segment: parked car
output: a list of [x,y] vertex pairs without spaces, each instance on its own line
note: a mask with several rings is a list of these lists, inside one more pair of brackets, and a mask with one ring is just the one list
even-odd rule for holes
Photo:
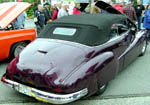
[[77,100],[81,98],[90,96],[96,94],[102,94],[105,90],[109,81],[115,78],[118,73],[136,58],[140,55],[144,55],[147,45],[147,34],[146,30],[137,31],[136,25],[124,15],[120,12],[115,9],[110,5],[102,1],[98,1],[96,4],[98,7],[107,11],[107,13],[99,14],[86,14],[74,15],[63,17],[52,22],[47,25],[46,26],[37,39],[30,44],[8,65],[6,73],[3,75],[2,80],[3,83],[13,88],[17,91],[24,94],[35,98],[38,100],[55,104],[63,104],[71,102]]
[[16,57],[19,52],[28,44],[36,38],[36,34],[35,29],[13,29],[13,27],[11,23],[22,13],[29,7],[32,5],[28,3],[18,2],[10,2],[8,3],[1,3],[0,6],[0,50],[0,61],[1,61],[9,57],[9,58],[13,58]]

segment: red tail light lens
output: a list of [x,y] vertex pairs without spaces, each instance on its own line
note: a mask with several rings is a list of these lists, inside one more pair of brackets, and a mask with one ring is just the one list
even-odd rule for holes
[[1,81],[5,83],[6,83],[4,76],[2,76]]
[[61,93],[62,91],[62,89],[60,88],[55,88],[50,91],[52,91],[57,93]]
[[17,70],[16,65],[17,64],[19,60],[18,61],[19,57],[18,55],[17,57],[13,59],[7,67],[7,73],[14,74],[16,73],[16,68]]

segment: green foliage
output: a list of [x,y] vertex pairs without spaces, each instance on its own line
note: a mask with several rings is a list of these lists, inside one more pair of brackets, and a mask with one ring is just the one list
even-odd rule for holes
[[113,0],[111,1],[115,3],[116,1],[117,0]]
[[34,16],[34,6],[33,5],[28,9],[26,11],[28,18],[33,18]]
[[[133,0],[133,6],[137,5],[137,0]],[[142,2],[141,1],[141,3],[142,3]]]
[[39,3],[41,1],[39,0],[22,0],[25,2],[33,3],[34,2]]
[[133,3],[135,6],[137,4],[137,0],[134,0]]
[[5,2],[13,2],[15,0],[0,0],[0,3]]
[[[28,18],[33,18],[34,16],[34,5],[33,5],[28,9],[26,11]],[[28,2],[33,4],[35,1],[36,0],[23,0],[23,2]]]
[[33,3],[35,0],[22,0],[25,2]]

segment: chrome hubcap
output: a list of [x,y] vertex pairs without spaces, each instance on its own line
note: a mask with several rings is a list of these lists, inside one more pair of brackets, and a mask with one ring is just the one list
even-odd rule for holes
[[19,45],[15,48],[14,55],[15,57],[19,54],[24,47],[23,45]]
[[146,49],[146,44],[147,44],[145,40],[144,43],[142,50],[142,53],[144,53]]
[[107,86],[105,85],[104,85],[100,87],[100,90],[102,90]]

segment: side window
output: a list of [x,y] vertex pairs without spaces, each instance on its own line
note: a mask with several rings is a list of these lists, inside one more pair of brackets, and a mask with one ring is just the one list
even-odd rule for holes
[[127,20],[121,20],[123,21],[119,21],[113,24],[111,28],[111,37],[115,37],[117,35],[121,35],[129,30],[128,24]]
[[118,32],[118,28],[116,24],[114,24],[111,26],[110,33],[110,39],[111,39],[118,36],[119,35]]
[[118,34],[121,35],[123,33],[128,31],[129,29],[127,19],[119,21],[116,23],[116,24],[118,28]]
[[122,24],[117,24],[118,28],[118,32],[120,36],[122,33],[123,33],[128,31],[128,27],[126,25]]

